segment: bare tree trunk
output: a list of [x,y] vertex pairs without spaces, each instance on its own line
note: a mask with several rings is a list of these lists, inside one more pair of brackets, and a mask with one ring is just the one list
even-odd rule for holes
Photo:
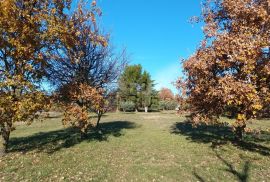
[[10,131],[4,127],[2,128],[1,129],[0,145],[0,157],[5,155],[7,151],[9,140],[10,135]]

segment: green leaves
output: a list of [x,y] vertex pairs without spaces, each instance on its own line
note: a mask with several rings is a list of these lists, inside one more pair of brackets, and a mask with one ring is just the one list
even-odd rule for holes
[[137,108],[140,107],[147,107],[151,105],[153,89],[153,80],[151,80],[151,75],[147,72],[142,70],[142,66],[140,65],[130,65],[132,66],[127,66],[120,78],[119,80],[119,84],[120,96],[124,101],[131,101],[135,104]]

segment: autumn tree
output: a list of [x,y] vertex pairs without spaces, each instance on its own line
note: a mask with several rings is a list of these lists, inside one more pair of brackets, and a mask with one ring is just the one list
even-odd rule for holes
[[57,92],[60,100],[65,104],[67,108],[65,113],[64,124],[68,125],[69,121],[73,125],[79,127],[83,136],[85,136],[89,127],[91,127],[91,121],[93,126],[93,122],[89,116],[89,112],[95,112],[97,115],[97,120],[95,126],[98,127],[101,117],[110,107],[109,102],[111,97],[114,92],[114,86],[119,75],[125,66],[126,60],[125,51],[119,54],[115,54],[109,42],[109,35],[105,35],[101,33],[97,24],[97,19],[101,14],[101,12],[94,1],[89,9],[86,10],[87,4],[79,4],[78,10],[74,12],[70,21],[73,22],[73,27],[76,32],[72,35],[73,45],[72,47],[69,46],[69,42],[62,42],[56,49],[57,56],[50,62],[50,66],[48,70],[48,78],[57,88]]
[[162,88],[159,92],[159,96],[161,100],[165,101],[166,100],[174,100],[174,95],[172,91],[173,90],[171,90],[168,88]]
[[177,111],[178,109],[178,114],[183,114],[190,113],[190,106],[188,97],[187,88],[187,80],[186,80],[181,77],[180,76],[177,80],[174,84],[174,85],[177,90],[177,92],[175,96],[175,100],[176,100],[178,104]]
[[67,31],[66,27],[69,23],[66,12],[67,13],[72,1],[68,0],[50,1],[52,0],[30,0],[26,1],[22,0],[0,0],[0,118],[0,132],[1,136],[0,147],[0,156],[6,152],[8,145],[10,133],[14,128],[14,122],[25,122],[30,123],[38,116],[37,112],[42,111],[47,104],[47,97],[40,91],[39,84],[46,72],[46,68],[48,64],[48,60],[51,56],[51,49],[56,42],[66,41],[73,29]]
[[178,104],[176,99],[172,91],[168,88],[162,88],[159,92],[159,100],[160,98],[159,105],[159,109],[166,110],[175,110],[177,108]]
[[247,121],[257,116],[258,111],[268,105],[270,101],[270,45],[269,41],[270,19],[270,5],[268,0],[225,0],[219,1],[211,0],[209,1],[204,1],[203,18],[205,25],[204,30],[205,34],[205,38],[200,46],[194,55],[184,62],[184,68],[187,76],[186,85],[189,101],[193,110],[193,120],[195,124],[203,121],[207,123],[217,122],[220,115],[222,115],[226,109],[235,113],[235,122],[233,125],[237,140],[241,140],[244,132],[247,128]]
[[[73,83],[75,84],[70,84],[66,85],[62,88],[61,95],[67,97],[69,100],[65,111],[63,120],[63,124],[67,126],[70,125],[76,127],[80,129],[81,137],[83,139],[86,137],[88,129],[92,127],[94,127],[95,123],[94,122],[95,117],[91,117],[89,114],[89,111],[94,110],[94,111],[105,112],[106,106],[106,101],[103,96],[103,90],[101,89],[97,89],[86,84],[82,84],[78,85],[77,83]],[[99,123],[101,116],[102,115],[98,115],[98,119],[97,124]]]

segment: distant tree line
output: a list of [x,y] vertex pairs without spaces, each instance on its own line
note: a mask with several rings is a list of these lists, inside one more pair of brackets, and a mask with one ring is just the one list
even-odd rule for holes
[[142,110],[145,112],[151,111],[170,110],[175,110],[178,106],[177,98],[176,97],[171,90],[167,88],[162,88],[159,92],[154,88],[155,84],[151,77],[149,73],[143,69],[141,65],[130,65],[125,68],[124,72],[120,76],[119,80],[118,99],[117,97],[119,109],[123,111],[135,111],[137,112]]

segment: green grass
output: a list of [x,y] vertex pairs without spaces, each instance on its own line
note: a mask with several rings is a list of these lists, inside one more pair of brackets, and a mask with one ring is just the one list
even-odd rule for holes
[[[52,118],[42,122],[36,122],[29,126],[18,126],[16,131],[12,133],[9,150],[9,154],[0,160],[0,181],[167,181],[270,181],[270,134],[266,131],[259,135],[248,135],[242,143],[235,143],[231,132],[227,127],[218,128],[213,126],[192,128],[190,124],[184,123],[185,118],[172,113],[151,113],[123,114],[109,114],[103,118],[100,132],[92,131],[88,133],[88,139],[80,141],[80,136],[76,130],[62,127],[60,118]],[[251,127],[265,129],[270,128],[270,120],[253,121]]]

